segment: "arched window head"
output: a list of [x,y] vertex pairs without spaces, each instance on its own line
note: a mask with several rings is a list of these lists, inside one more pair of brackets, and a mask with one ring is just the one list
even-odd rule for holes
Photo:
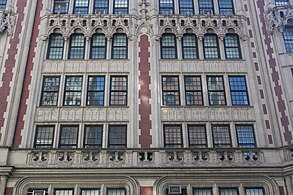
[[176,38],[174,34],[170,33],[164,33],[161,38],[161,58],[164,59],[177,59],[177,53],[176,42]]
[[239,37],[237,34],[233,33],[230,33],[226,34],[224,43],[225,49],[225,53],[226,59],[240,59],[242,58],[241,53]]

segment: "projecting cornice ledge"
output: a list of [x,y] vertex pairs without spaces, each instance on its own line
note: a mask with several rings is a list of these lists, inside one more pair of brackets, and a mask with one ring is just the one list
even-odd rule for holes
[[6,10],[0,11],[0,34],[3,34],[6,30],[8,34],[10,36],[14,35],[13,34],[13,33],[16,21],[16,16],[15,12],[11,9],[10,10]]

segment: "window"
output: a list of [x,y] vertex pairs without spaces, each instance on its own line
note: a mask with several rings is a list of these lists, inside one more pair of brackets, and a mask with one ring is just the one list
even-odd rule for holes
[[236,125],[237,136],[238,142],[238,147],[241,148],[254,148],[256,147],[254,133],[253,126],[251,125]]
[[218,38],[216,34],[205,34],[204,37],[203,45],[204,47],[204,58],[207,59],[220,59],[220,54],[219,49]]
[[41,96],[41,100],[40,105],[43,106],[57,106],[58,101],[59,87],[60,81],[60,77],[52,76],[45,76],[43,79],[43,83]]
[[236,188],[220,188],[219,191],[220,192],[219,195],[238,195],[238,189]]
[[88,0],[75,0],[74,3],[74,14],[88,14],[88,8],[89,4]]
[[183,36],[182,45],[183,59],[196,59],[198,58],[197,45],[197,39],[196,35],[192,34],[184,34]]
[[52,148],[53,146],[54,128],[54,126],[37,126],[36,129],[35,141],[34,146],[36,148]]
[[159,13],[162,14],[174,14],[174,0],[160,0],[160,6],[159,10],[160,9]]
[[198,1],[199,7],[199,14],[203,15],[204,14],[214,14],[214,7],[213,0],[200,0]]
[[117,33],[113,35],[112,48],[112,59],[127,59],[128,57],[127,58],[128,47],[127,38],[126,34],[123,34]]
[[289,5],[289,0],[275,0],[275,5],[278,6],[284,6]]
[[285,46],[287,52],[293,52],[293,26],[286,26],[283,31],[283,35]]
[[249,105],[249,101],[247,89],[245,76],[229,76],[230,90],[231,94],[232,104],[234,106],[242,106]]
[[82,189],[81,191],[81,195],[100,195],[100,190],[98,189]]
[[212,189],[200,189],[194,188],[193,191],[193,195],[212,195]]
[[93,59],[106,59],[106,48],[107,42],[104,34],[95,34],[92,36],[91,45],[91,51],[90,58]]
[[78,132],[79,127],[76,125],[72,126],[66,125],[62,125],[60,131],[60,136],[59,147],[62,148],[77,148],[78,138]]
[[113,106],[127,106],[127,84],[128,86],[127,76],[111,76],[110,97],[110,105]]
[[54,195],[73,195],[73,191],[75,190],[72,189],[55,189],[54,191]]
[[103,126],[101,125],[88,125],[86,126],[85,127],[84,145],[85,148],[102,148],[103,129]]
[[264,190],[261,188],[246,188],[245,191],[245,195],[264,195]]
[[162,79],[162,85],[163,101],[163,105],[170,106],[175,106],[180,105],[180,98],[179,81],[179,77],[177,76],[163,76]]
[[189,15],[193,15],[194,13],[194,7],[193,0],[180,0],[179,3],[179,10],[180,14]]
[[239,38],[240,37],[236,34],[226,34],[224,42],[225,47],[225,51],[226,59],[240,59],[242,58],[241,53]]
[[184,79],[185,89],[185,93],[186,105],[188,106],[203,105],[203,97],[202,90],[201,77],[199,76],[185,76]]
[[64,39],[61,34],[57,33],[54,33],[50,35],[48,48],[47,59],[57,60],[58,59],[63,59],[63,53],[64,43]]
[[83,34],[75,34],[71,35],[69,51],[69,59],[84,59],[85,43],[85,39]]
[[69,1],[70,0],[55,0],[54,3],[54,8],[53,13],[56,14],[66,14],[68,13]]
[[104,95],[105,77],[103,76],[89,76],[88,81],[87,101],[87,106],[103,106],[104,104]]
[[209,105],[226,105],[226,101],[225,94],[223,77],[221,76],[207,76],[208,92],[209,101]]
[[218,0],[219,8],[219,14],[222,15],[232,15],[234,14],[233,1],[234,0]]
[[108,188],[107,191],[107,195],[126,195],[126,190],[123,188],[117,188],[119,189],[115,188]]
[[162,35],[161,40],[161,58],[164,59],[177,59],[176,39],[176,38],[174,34],[172,34],[166,33]]
[[215,148],[229,148],[231,147],[231,143],[230,132],[229,125],[213,125],[212,128],[213,139],[213,143]]
[[128,0],[114,0],[114,3],[113,14],[128,14]]
[[27,193],[27,195],[48,195],[48,190],[46,189],[29,189]]
[[83,77],[81,76],[67,76],[66,79],[65,83],[64,102],[64,106],[80,106],[81,104],[82,87]]
[[190,148],[205,148],[207,147],[207,143],[206,130],[205,125],[188,125],[188,129],[189,145]]
[[164,125],[164,140],[165,148],[181,148],[183,147],[182,138],[182,132],[181,125]]
[[109,4],[109,0],[95,0],[94,3],[94,14],[99,14],[97,13],[104,14],[108,14]]
[[109,125],[108,140],[108,147],[111,148],[126,148],[127,146],[127,125]]

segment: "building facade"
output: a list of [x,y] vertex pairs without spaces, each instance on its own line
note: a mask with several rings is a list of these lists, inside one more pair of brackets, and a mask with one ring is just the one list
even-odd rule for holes
[[293,195],[293,39],[293,0],[28,0],[0,0],[0,168],[0,195],[177,195]]

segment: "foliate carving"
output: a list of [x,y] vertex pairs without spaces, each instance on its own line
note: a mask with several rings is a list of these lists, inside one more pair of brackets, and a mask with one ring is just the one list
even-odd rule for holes
[[183,152],[180,152],[175,151],[171,152],[167,152],[167,158],[168,162],[174,163],[181,162],[182,162],[184,157]]
[[276,29],[282,32],[289,19],[293,19],[293,6],[289,6],[291,5],[287,6],[279,6],[271,8],[268,9],[265,14],[266,16],[266,20],[268,32],[272,34],[275,29]]
[[98,152],[90,151],[84,151],[82,154],[83,157],[83,161],[87,163],[94,163],[99,161],[99,154]]
[[139,162],[143,163],[152,162],[154,161],[154,153],[152,152],[139,152],[138,157]]
[[44,152],[40,151],[38,152],[31,152],[31,164],[47,164],[49,157],[49,152]]
[[114,152],[109,152],[108,154],[108,158],[110,162],[115,163],[123,163],[125,160],[125,154],[124,152],[120,152],[116,151]]
[[222,162],[232,162],[234,160],[234,156],[233,152],[223,151],[225,152],[218,152],[218,159]]
[[193,158],[194,162],[199,163],[206,163],[209,159],[209,153],[207,152],[197,151],[199,152],[193,152]]
[[0,33],[2,33],[7,29],[8,34],[10,37],[13,33],[13,30],[15,26],[16,22],[16,15],[14,11],[12,10],[3,10],[5,11],[0,11]]
[[65,152],[61,151],[63,152],[58,152],[57,156],[59,157],[57,158],[60,163],[67,163],[65,164],[69,163],[72,163],[74,155],[74,154],[75,153],[71,152],[63,151]]

